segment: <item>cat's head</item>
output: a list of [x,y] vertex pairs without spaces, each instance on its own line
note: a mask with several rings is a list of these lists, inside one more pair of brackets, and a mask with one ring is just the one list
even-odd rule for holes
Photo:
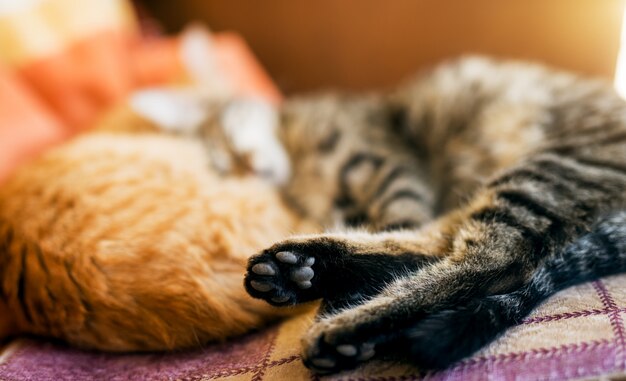
[[352,117],[348,118],[345,110],[341,111],[342,104],[333,95],[302,98],[293,98],[278,108],[257,100],[233,100],[223,108],[219,120],[222,130],[232,143],[236,156],[241,157],[242,152],[247,152],[252,155],[252,161],[256,168],[255,172],[277,181],[273,182],[283,186],[283,191],[293,205],[314,219],[327,223],[335,220],[333,202],[338,191],[338,160],[351,145],[341,143],[350,138],[345,127],[352,124]]
[[291,162],[285,147],[279,138],[279,118],[277,109],[271,104],[259,99],[236,99],[224,103],[213,117],[209,127],[204,129],[206,141],[209,145],[209,150],[217,161],[215,154],[223,154],[224,146],[228,150],[227,154],[219,165],[226,166],[225,171],[240,169],[248,170],[277,185],[284,185],[289,181],[291,174]]
[[303,167],[323,167],[324,160],[334,160],[329,154],[333,153],[342,136],[336,127],[341,124],[336,119],[342,117],[342,113],[338,112],[339,103],[333,98],[316,97],[315,100],[308,98],[290,100],[287,106],[280,109],[276,106],[259,99],[234,99],[223,103],[212,120],[215,126],[205,129],[211,136],[207,137],[207,142],[216,142],[225,141],[231,150],[230,154],[238,163],[245,162],[253,172],[281,186],[294,179],[290,176],[296,170],[300,173],[314,173],[311,169]]

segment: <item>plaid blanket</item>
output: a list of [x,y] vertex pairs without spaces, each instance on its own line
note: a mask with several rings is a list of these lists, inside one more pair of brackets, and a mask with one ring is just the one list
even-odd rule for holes
[[[388,381],[411,380],[471,381],[488,380],[565,380],[599,378],[609,375],[624,375],[626,370],[626,336],[624,328],[624,315],[626,311],[626,276],[616,276],[569,289],[556,295],[538,309],[522,324],[512,329],[494,343],[471,358],[465,360],[448,370],[434,373],[425,373],[406,365],[381,362],[373,362],[354,371],[324,378],[331,380]],[[0,359],[0,380],[218,380],[318,380],[301,363],[299,355],[299,338],[311,321],[313,315],[305,314],[233,341],[183,353],[120,355],[84,352],[58,344],[21,340],[10,345]]]

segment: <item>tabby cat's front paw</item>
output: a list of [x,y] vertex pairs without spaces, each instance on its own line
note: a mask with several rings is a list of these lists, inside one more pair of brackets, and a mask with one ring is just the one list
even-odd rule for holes
[[251,259],[245,279],[245,287],[251,296],[265,300],[272,305],[281,306],[291,305],[319,298],[313,286],[315,275],[313,267],[315,263],[315,257],[294,251],[281,251],[275,252],[267,251]]
[[319,299],[327,294],[328,289],[332,289],[333,282],[324,282],[331,278],[335,278],[336,262],[330,258],[338,257],[341,244],[324,238],[307,238],[300,240],[291,240],[275,245],[250,259],[247,273],[245,277],[245,286],[248,293],[255,298],[262,299],[275,306],[287,306]]

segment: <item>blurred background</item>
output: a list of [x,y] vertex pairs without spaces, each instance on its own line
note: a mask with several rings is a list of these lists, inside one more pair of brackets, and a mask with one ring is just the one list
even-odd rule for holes
[[536,60],[585,73],[612,78],[614,74],[625,2],[621,0],[316,0],[176,0],[146,0],[140,3],[155,16],[168,32],[177,32],[191,20],[203,21],[214,31],[233,30],[241,34],[279,87],[286,94],[325,87],[337,87],[353,89],[369,89],[392,85],[416,70],[451,56],[472,52]]
[[[617,82],[622,95],[626,96],[626,58],[619,62],[624,0],[227,0],[0,0],[0,181],[19,165],[48,147],[93,127],[121,108],[128,107],[137,92],[157,88],[194,88],[218,97],[256,96],[277,104],[286,95],[320,89],[368,90],[386,88],[424,68],[445,59],[471,53],[537,61]],[[120,120],[108,118],[110,124],[125,125]],[[148,111],[162,112],[160,105]]]

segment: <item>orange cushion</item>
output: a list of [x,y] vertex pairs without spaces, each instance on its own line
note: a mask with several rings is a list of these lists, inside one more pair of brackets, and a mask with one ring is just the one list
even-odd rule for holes
[[18,80],[14,74],[4,68],[0,67],[0,180],[4,179],[14,167],[39,151],[53,144],[61,141],[67,137],[67,133],[58,117],[32,92]]

